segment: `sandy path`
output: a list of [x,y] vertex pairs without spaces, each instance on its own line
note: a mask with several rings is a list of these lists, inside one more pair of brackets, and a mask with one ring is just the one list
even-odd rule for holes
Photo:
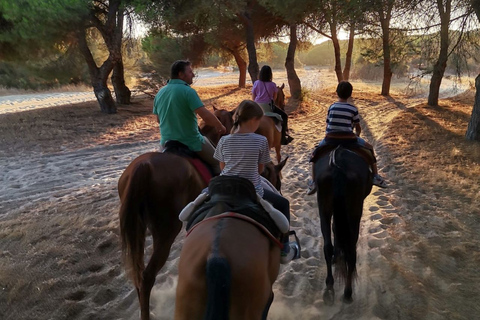
[[[307,109],[293,114],[290,123],[295,141],[281,150],[289,159],[283,171],[283,193],[291,201],[292,225],[300,237],[303,250],[301,259],[281,267],[280,274],[274,287],[275,297],[269,319],[276,320],[300,319],[473,319],[468,316],[479,312],[475,299],[480,293],[476,286],[479,254],[458,247],[459,260],[440,250],[443,245],[461,243],[470,248],[479,248],[479,235],[469,233],[469,239],[462,238],[459,232],[447,226],[449,220],[427,216],[429,211],[442,210],[441,205],[430,201],[431,194],[422,192],[414,182],[398,177],[399,170],[405,170],[386,139],[389,129],[398,117],[418,100],[378,98],[374,101],[358,93],[355,97],[363,118],[363,136],[375,146],[381,172],[391,184],[388,189],[374,188],[365,203],[358,249],[358,278],[354,291],[354,303],[347,305],[341,302],[342,284],[335,284],[337,296],[333,306],[325,305],[322,298],[326,273],[316,198],[305,195],[306,181],[309,177],[308,155],[324,134],[325,110],[335,98],[332,93],[323,92],[321,97],[311,93],[313,99]],[[0,177],[0,238],[1,242],[0,261],[0,313],[7,319],[138,319],[138,304],[133,286],[126,278],[120,259],[118,236],[118,196],[116,190],[117,179],[130,161],[140,154],[157,149],[157,141],[147,140],[137,142],[116,142],[100,146],[93,144],[56,153],[22,153],[18,156],[0,157],[0,165],[5,171]],[[172,248],[171,254],[152,291],[151,307],[154,320],[172,319],[178,260],[184,234],[183,230]],[[301,80],[321,88],[330,86],[323,72],[313,72]],[[457,275],[459,267],[467,270],[464,275]],[[278,84],[284,81],[284,76],[276,76]],[[425,213],[415,214],[425,206]],[[354,84],[355,88],[361,88],[362,84]],[[442,242],[443,237],[452,242]],[[427,257],[436,262],[436,267]]]

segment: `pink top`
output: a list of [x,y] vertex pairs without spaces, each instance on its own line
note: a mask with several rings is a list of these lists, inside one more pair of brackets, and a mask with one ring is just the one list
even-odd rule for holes
[[278,89],[275,83],[271,81],[267,82],[259,81],[261,80],[256,80],[254,83],[252,90],[252,93],[255,94],[255,102],[260,103],[270,103],[271,100],[273,100],[274,92],[275,94],[278,90]]

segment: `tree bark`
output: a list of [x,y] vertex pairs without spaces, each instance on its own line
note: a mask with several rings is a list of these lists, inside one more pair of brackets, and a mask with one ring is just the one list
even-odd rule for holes
[[447,0],[444,8],[441,1],[437,1],[441,21],[440,40],[440,51],[438,59],[434,66],[430,86],[428,100],[428,105],[433,106],[437,106],[438,104],[440,88],[447,64],[448,57],[449,35],[449,29],[451,6],[451,0]]
[[105,61],[99,69],[95,62],[87,43],[85,30],[80,30],[77,34],[77,38],[80,50],[86,61],[89,71],[92,86],[94,90],[94,93],[100,106],[101,112],[109,114],[116,113],[117,109],[107,84],[107,79],[113,68],[113,64],[110,58]]
[[285,66],[287,72],[287,76],[290,89],[291,97],[295,99],[302,100],[302,92],[301,83],[299,78],[295,70],[294,62],[295,60],[295,54],[298,40],[297,39],[297,24],[290,24],[290,42],[288,47],[286,59]]
[[348,45],[346,55],[345,64],[343,72],[343,80],[348,81],[350,73],[351,67],[353,50],[355,34],[355,24],[352,22],[350,26]]
[[384,14],[383,9],[379,9],[380,11],[380,20],[382,31],[382,41],[384,64],[383,80],[382,84],[381,95],[385,96],[389,96],[389,92],[391,85],[391,80],[393,74],[391,68],[391,59],[390,36],[390,29],[389,29],[391,14],[391,9],[390,4],[387,7],[387,12]]
[[96,16],[92,16],[92,20],[94,25],[100,32],[110,53],[108,58],[113,65],[113,69],[112,82],[116,97],[116,102],[124,104],[130,104],[131,92],[125,84],[123,59],[122,55],[123,25],[125,9],[120,0],[110,0],[108,6],[107,20],[101,22]]
[[247,65],[246,61],[242,57],[238,48],[233,48],[235,49],[228,48],[227,50],[231,52],[239,69],[239,87],[241,88],[245,88],[246,86],[246,77]]
[[122,104],[131,104],[131,92],[129,88],[125,85],[123,61],[121,60],[114,63],[113,73],[111,78],[116,98],[116,102]]
[[472,114],[467,128],[466,135],[466,139],[471,140],[480,141],[480,73],[475,80],[475,86],[476,90],[474,106],[473,105]]
[[[475,80],[475,87],[476,91],[474,105],[472,110],[472,114],[467,128],[466,135],[466,140],[471,140],[480,141],[480,73]],[[476,14],[478,21],[480,21],[480,0],[472,0],[472,6]]]
[[240,18],[244,25],[246,30],[246,43],[249,61],[248,66],[248,70],[252,83],[253,83],[258,79],[259,69],[256,52],[255,43],[255,36],[254,32],[253,23],[249,12],[246,11],[242,14],[240,14]]
[[337,34],[337,25],[335,21],[332,21],[330,24],[331,38],[334,49],[335,65],[334,69],[337,77],[337,81],[339,82],[343,80],[343,76],[341,62],[341,51],[339,42]]

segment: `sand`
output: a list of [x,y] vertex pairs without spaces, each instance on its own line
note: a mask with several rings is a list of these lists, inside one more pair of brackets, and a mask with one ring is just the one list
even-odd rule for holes
[[[283,171],[283,193],[291,201],[292,227],[300,237],[303,250],[302,258],[282,267],[274,287],[275,299],[268,319],[474,319],[480,312],[477,301],[480,296],[478,268],[480,260],[479,210],[480,200],[480,144],[463,141],[463,136],[473,100],[472,94],[441,101],[443,108],[427,108],[424,99],[407,97],[397,89],[389,99],[379,96],[379,84],[353,81],[355,101],[362,115],[363,137],[375,146],[380,170],[389,183],[389,189],[374,188],[365,202],[358,247],[358,273],[352,305],[341,302],[342,283],[334,284],[337,295],[333,306],[325,305],[322,298],[326,273],[316,198],[305,194],[309,170],[308,157],[315,144],[323,137],[326,107],[335,100],[332,73],[324,70],[299,73],[303,82],[313,84],[302,105],[288,104],[293,142],[282,149],[282,156],[290,156]],[[151,113],[151,98],[138,95],[131,106],[121,106],[117,115],[102,115],[94,101],[0,115],[1,176],[0,183],[0,313],[3,319],[138,319],[139,311],[136,293],[121,264],[118,225],[119,200],[116,189],[118,178],[129,162],[139,155],[158,148],[158,128]],[[178,262],[184,235],[183,230],[174,244],[168,261],[157,277],[151,300],[152,319],[172,319]],[[196,81],[195,85],[206,104],[229,109],[249,97],[249,89],[236,89],[234,85],[217,87],[219,79],[213,76],[211,82]],[[286,75],[277,71],[274,76],[277,83],[286,82]],[[236,78],[225,74],[222,81],[235,84]]]

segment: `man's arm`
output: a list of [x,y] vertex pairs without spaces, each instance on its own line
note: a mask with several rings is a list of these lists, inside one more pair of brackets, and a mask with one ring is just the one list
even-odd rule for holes
[[202,107],[195,109],[195,112],[204,120],[206,124],[211,126],[215,128],[219,134],[224,134],[226,133],[226,129],[223,125],[217,118],[214,114],[207,110],[205,106],[202,106]]

